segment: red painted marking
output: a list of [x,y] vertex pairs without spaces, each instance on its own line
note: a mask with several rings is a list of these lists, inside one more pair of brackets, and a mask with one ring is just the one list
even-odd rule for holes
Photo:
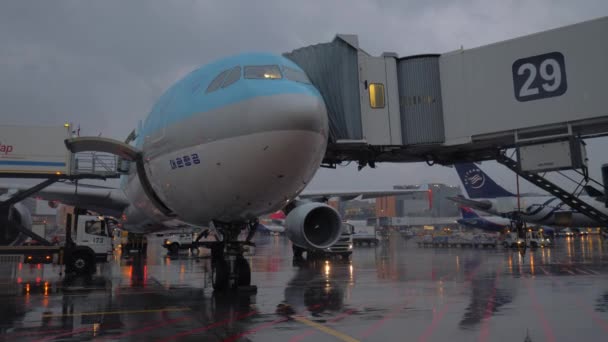
[[119,335],[108,336],[109,339],[123,338],[123,337],[135,335],[147,332],[158,328],[176,323],[186,320],[192,319],[192,317],[183,317],[179,318],[170,320],[162,321],[162,323],[149,325],[139,329],[129,331]]
[[205,331],[236,321],[240,320],[253,315],[257,313],[256,311],[252,311],[242,314],[232,318],[228,318],[218,322],[199,328],[194,329],[176,334],[163,339],[157,340],[157,342],[163,342],[168,341],[182,337]]
[[74,335],[93,330],[93,327],[85,327],[87,328],[83,328],[70,331],[56,335],[51,336],[41,339],[34,341],[37,342],[48,341],[53,340],[57,338],[67,336]]
[[32,332],[24,332],[12,333],[8,333],[6,334],[10,337],[18,337],[31,336],[47,334],[54,333],[63,333],[68,331],[70,330],[64,329],[58,329],[56,330],[44,330]]
[[488,341],[489,331],[489,319],[491,318],[494,307],[495,300],[497,289],[497,284],[500,277],[500,268],[496,275],[495,281],[490,298],[488,300],[484,314],[483,321],[480,333],[479,340],[480,342],[484,342]]
[[545,336],[545,340],[551,342],[555,342],[556,340],[551,327],[547,320],[543,309],[538,301],[535,290],[531,283],[530,278],[526,282],[527,287],[532,299],[532,304],[534,311],[535,311],[543,329],[543,332]]
[[237,334],[223,340],[223,342],[231,342],[235,341],[244,336],[254,333],[272,326],[277,324],[288,320],[289,319],[285,317],[285,318],[278,319],[261,325],[253,329]]
[[449,304],[445,304],[437,315],[434,316],[432,321],[430,325],[427,327],[423,333],[418,339],[419,342],[426,341],[430,338],[435,329],[441,321],[443,317],[447,311]]

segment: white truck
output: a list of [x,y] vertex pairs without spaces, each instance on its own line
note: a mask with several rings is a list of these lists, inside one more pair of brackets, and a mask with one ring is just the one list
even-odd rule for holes
[[542,230],[536,231],[530,230],[525,231],[525,238],[520,238],[516,232],[510,232],[505,234],[505,237],[502,243],[505,248],[515,248],[526,247],[533,248],[544,247],[548,247],[552,244],[551,240],[543,235]]
[[368,225],[366,221],[350,221],[354,227],[354,233],[352,237],[352,241],[355,246],[367,244],[368,245],[377,245],[380,240],[380,236],[378,230],[376,226]]
[[39,235],[32,239],[39,243],[25,246],[0,246],[0,254],[23,255],[23,263],[50,263],[55,262],[66,266],[66,272],[81,274],[94,274],[96,262],[108,262],[108,256],[112,254],[113,250],[111,229],[109,229],[109,221],[103,217],[85,214],[82,210],[75,209],[73,213],[68,213],[65,220],[66,240],[64,246],[54,245]]

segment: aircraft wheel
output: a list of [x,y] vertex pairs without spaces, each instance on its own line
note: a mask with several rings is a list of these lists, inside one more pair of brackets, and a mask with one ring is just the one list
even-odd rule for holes
[[212,279],[212,285],[214,290],[218,291],[222,291],[227,289],[229,280],[229,266],[227,262],[223,259],[219,259],[212,263],[211,275]]
[[179,253],[179,244],[175,243],[172,243],[169,247],[169,253],[175,255]]
[[236,260],[237,285],[238,286],[249,286],[251,283],[251,270],[248,261],[244,258],[239,256]]

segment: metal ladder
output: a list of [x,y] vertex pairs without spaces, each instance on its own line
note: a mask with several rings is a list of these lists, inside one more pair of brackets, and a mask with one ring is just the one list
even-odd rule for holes
[[601,224],[601,225],[608,228],[608,216],[580,199],[576,196],[566,191],[560,187],[541,176],[533,172],[523,171],[519,169],[517,161],[513,160],[500,152],[495,160],[513,171],[526,180],[535,185],[548,192],[561,200],[567,205]]

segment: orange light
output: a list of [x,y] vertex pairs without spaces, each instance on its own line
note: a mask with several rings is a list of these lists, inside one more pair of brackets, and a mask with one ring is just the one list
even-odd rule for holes
[[61,172],[58,171],[54,173],[57,175],[61,175]]
[[28,256],[27,259],[30,260],[32,259],[32,256]]

